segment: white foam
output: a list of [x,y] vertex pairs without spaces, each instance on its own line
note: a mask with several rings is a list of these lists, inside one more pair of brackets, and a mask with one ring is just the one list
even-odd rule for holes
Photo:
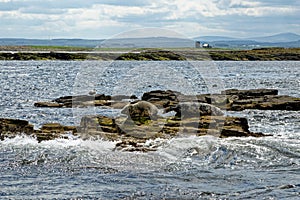
[[33,137],[26,135],[17,135],[16,137],[10,138],[6,138],[2,141],[0,141],[1,146],[6,145],[17,145],[15,146],[26,145],[32,144],[34,145],[38,144],[38,141]]
[[77,137],[69,137],[68,139],[58,138],[53,140],[43,141],[39,143],[34,137],[25,135],[19,135],[13,138],[6,138],[2,141],[0,141],[0,145],[3,146],[35,146],[45,148],[57,148],[57,149],[73,147],[85,148],[98,151],[110,151],[114,149],[116,142],[106,141],[101,139],[93,140],[84,140]]

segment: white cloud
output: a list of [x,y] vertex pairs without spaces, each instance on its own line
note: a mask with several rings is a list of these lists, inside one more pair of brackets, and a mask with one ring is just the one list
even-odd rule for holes
[[75,0],[47,0],[43,1],[39,0],[0,0],[0,25],[2,37],[14,35],[16,37],[23,37],[22,33],[22,29],[32,27],[32,37],[39,36],[46,34],[51,34],[55,37],[93,37],[97,38],[102,37],[108,37],[119,32],[137,28],[148,27],[161,27],[170,28],[189,36],[194,36],[200,34],[234,34],[243,33],[242,29],[248,30],[249,25],[255,24],[255,20],[259,20],[258,24],[264,24],[259,31],[270,32],[277,32],[284,21],[285,27],[290,26],[290,30],[296,30],[300,27],[297,23],[298,14],[300,11],[300,3],[296,0],[256,0],[252,1],[248,0],[191,0],[187,1],[183,0],[147,0],[143,1],[135,0],[130,1],[116,0],[93,0],[89,1]]

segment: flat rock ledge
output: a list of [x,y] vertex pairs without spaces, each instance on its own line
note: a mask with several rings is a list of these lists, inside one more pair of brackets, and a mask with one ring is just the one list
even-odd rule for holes
[[176,117],[176,116],[165,118],[158,118],[154,120],[140,119],[137,121],[123,117],[115,118],[111,118],[103,116],[84,116],[81,121],[81,126],[77,128],[83,137],[94,137],[112,141],[119,141],[116,145],[116,150],[135,151],[155,151],[159,146],[155,144],[148,143],[149,140],[155,141],[157,139],[171,139],[177,137],[202,136],[209,135],[221,138],[234,137],[262,137],[267,135],[260,133],[254,133],[249,130],[248,122],[246,118],[239,117],[219,116],[206,116],[186,118]]
[[70,133],[83,139],[100,139],[117,142],[115,149],[125,151],[140,151],[144,152],[157,150],[159,146],[158,144],[149,142],[158,139],[170,139],[176,137],[201,136],[210,135],[223,138],[230,137],[259,137],[266,136],[261,133],[256,133],[250,132],[247,119],[239,117],[217,116],[205,116],[185,118],[174,116],[165,118],[159,117],[153,120],[146,117],[137,118],[132,119],[127,116],[121,116],[116,118],[112,118],[96,115],[98,116],[86,116],[82,118],[80,126],[76,127],[72,126],[66,126],[56,123],[52,123],[44,124],[39,130],[35,130],[33,125],[24,120],[0,118],[0,139],[11,138],[23,134],[35,137],[39,142],[56,139],[57,138],[68,138]]
[[76,134],[77,132],[77,127],[73,126],[64,126],[58,123],[48,123],[43,125],[40,129],[36,130],[32,124],[29,124],[29,122],[25,120],[13,119],[4,118],[0,118],[0,139],[3,140],[6,138],[12,138],[18,135],[24,134],[36,137],[36,138],[39,142],[47,140],[51,140],[57,138],[67,138],[68,133],[69,134]]
[[97,106],[109,107],[117,109],[121,109],[131,101],[138,100],[137,96],[132,95],[132,96],[121,95],[113,96],[102,94],[96,94],[94,95],[86,95],[70,96],[66,96],[60,97],[49,102],[38,102],[34,103],[35,108],[36,107],[65,108],[80,107],[84,108],[85,107]]
[[[160,108],[171,109],[177,106],[178,102],[198,102],[212,104],[224,110],[233,111],[241,111],[247,109],[272,110],[287,110],[300,111],[300,98],[284,95],[278,95],[278,90],[274,89],[256,89],[244,90],[230,89],[221,92],[221,94],[207,94],[189,95],[185,95],[179,92],[168,90],[157,90],[144,93],[141,99],[142,100],[150,102]],[[120,109],[131,102],[140,100],[134,95],[132,96],[121,95],[117,96],[113,96],[102,94],[98,94],[94,95],[64,96],[53,100],[49,102],[36,102],[33,106],[40,107],[47,107],[60,108],[100,106],[109,108]]]

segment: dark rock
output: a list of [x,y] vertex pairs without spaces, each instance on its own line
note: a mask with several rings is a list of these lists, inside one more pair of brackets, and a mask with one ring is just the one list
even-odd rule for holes
[[152,147],[147,146],[146,143],[149,139],[170,139],[180,135],[194,135],[198,136],[207,135],[212,135],[218,137],[261,137],[266,135],[259,133],[253,133],[249,131],[248,122],[246,118],[237,117],[215,116],[211,116],[191,117],[183,119],[179,117],[160,118],[148,124],[134,125],[136,124],[125,124],[129,126],[125,128],[121,118],[114,119],[102,116],[90,116],[82,118],[80,130],[85,133],[85,137],[100,137],[104,139],[115,141],[121,141],[117,144],[116,149],[130,151],[151,151],[157,149]]
[[142,100],[147,101],[151,99],[159,99],[160,101],[164,100],[173,101],[178,101],[178,100],[177,96],[182,95],[180,92],[178,92],[170,90],[162,91],[164,90],[154,90],[156,91],[152,91],[144,93],[142,97]]
[[262,97],[266,95],[278,95],[278,90],[274,89],[254,89],[244,90],[230,89],[228,90],[222,91],[221,93],[225,95],[231,95],[229,96],[236,95],[240,98],[238,99],[249,99],[258,97]]
[[133,100],[137,100],[138,98],[134,95],[129,96],[125,95],[115,95],[110,98],[115,101],[120,101],[128,99]]
[[265,96],[263,97],[250,99],[234,101],[229,109],[230,110],[239,111],[247,109],[271,110],[288,110],[299,111],[300,109],[300,98],[293,97],[287,96],[280,96],[268,95],[270,96]]
[[37,107],[49,107],[56,108],[60,108],[64,106],[64,104],[52,102],[38,102],[34,103],[34,106]]
[[75,133],[77,132],[76,127],[72,126],[65,126],[58,123],[50,123],[42,125],[41,129],[39,129],[43,132],[53,132],[57,133],[68,132]]
[[216,106],[205,103],[191,102],[181,102],[183,103],[179,103],[176,107],[167,109],[166,111],[175,111],[177,117],[182,117],[186,118],[204,116],[221,116],[225,114],[218,108]]
[[29,122],[24,120],[0,118],[0,139],[2,139],[2,140],[7,137],[13,137],[17,134],[26,134],[28,135],[33,133],[34,129],[33,125],[29,124]]
[[47,140],[52,140],[58,138],[64,138],[66,133],[70,133],[75,134],[77,131],[76,127],[72,126],[64,126],[58,123],[49,123],[43,125],[40,130],[35,131],[35,133],[34,134],[39,142]]
[[94,96],[94,100],[110,100],[113,98],[109,95],[101,94],[97,94]]
[[40,130],[34,130],[34,126],[30,124],[29,123],[28,121],[15,119],[9,119],[1,118],[0,121],[0,139],[2,140],[5,138],[11,138],[21,134],[31,135],[35,137],[36,137],[39,142],[46,140],[49,140],[57,138],[64,137],[64,134],[69,133],[75,134],[77,131],[76,127],[72,126],[64,126],[60,124],[56,123],[44,124],[41,128]]

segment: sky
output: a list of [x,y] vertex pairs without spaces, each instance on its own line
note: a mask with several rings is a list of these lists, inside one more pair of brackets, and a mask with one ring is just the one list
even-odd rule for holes
[[201,36],[225,36],[243,38],[249,37],[266,36],[279,33],[290,32],[300,34],[300,0],[0,0],[0,38],[30,38],[43,39],[66,38],[101,39],[106,39],[114,37],[123,32],[137,30],[150,27],[157,28],[161,28],[175,32],[190,38]]

